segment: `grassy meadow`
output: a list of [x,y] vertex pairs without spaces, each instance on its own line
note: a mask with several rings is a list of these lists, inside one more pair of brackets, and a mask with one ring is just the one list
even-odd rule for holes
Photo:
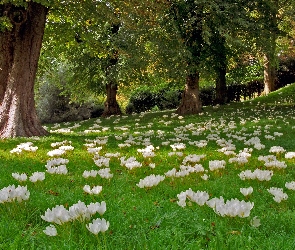
[[[295,83],[264,97],[259,97],[251,101],[216,107],[204,107],[203,113],[185,117],[179,117],[172,111],[147,113],[116,117],[93,119],[87,121],[45,125],[51,134],[47,137],[6,139],[0,142],[0,202],[0,249],[256,249],[295,249],[295,190],[286,187],[286,183],[295,186],[295,152],[295,114]],[[67,209],[80,201],[88,204],[105,201],[107,209],[103,215],[97,213],[91,216],[90,220],[80,218],[60,224],[52,223],[42,219],[46,211],[60,205]],[[206,192],[210,199],[223,197],[225,202],[234,199],[253,205],[249,215],[232,216],[224,215],[206,204],[200,205],[188,195],[183,206],[179,205],[179,194],[190,189],[195,193],[199,191]],[[20,202],[14,200],[4,201],[3,189],[9,185],[26,186],[30,193],[28,199]],[[46,167],[49,161],[56,158],[68,159],[66,166],[67,174],[50,173]],[[103,218],[109,222],[109,228],[103,233],[93,234],[86,227],[95,218]],[[241,173],[249,170],[253,173],[256,169],[271,172],[270,180],[262,180],[254,177],[241,179]],[[140,180],[152,175],[161,176],[160,182],[155,181],[153,186],[139,187]],[[99,194],[91,194],[85,190],[85,185],[103,187]],[[29,178],[36,172],[45,173],[45,180],[32,182]],[[43,232],[51,223],[56,228],[57,236],[48,236]],[[281,188],[281,200],[274,199],[274,195],[268,191],[272,188]],[[35,150],[22,150],[19,145],[30,141]],[[27,180],[19,181],[12,176],[13,173],[26,174]],[[224,161],[220,168],[212,169],[210,161]],[[241,193],[240,188],[253,188],[253,192],[245,196]],[[95,170],[96,176],[86,178],[88,171]],[[275,158],[273,165],[265,164]],[[192,168],[198,164],[199,170]]]

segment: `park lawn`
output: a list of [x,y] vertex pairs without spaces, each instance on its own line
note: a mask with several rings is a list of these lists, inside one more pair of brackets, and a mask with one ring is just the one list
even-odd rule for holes
[[[260,97],[250,101],[217,107],[204,107],[202,114],[180,117],[172,111],[143,113],[127,116],[93,119],[86,121],[46,125],[51,135],[40,138],[22,138],[2,140],[0,146],[0,198],[3,202],[0,206],[0,249],[295,249],[295,191],[286,187],[286,183],[292,184],[295,179],[295,157],[291,157],[295,149],[295,85],[291,84],[265,97]],[[103,215],[93,214],[90,220],[76,219],[62,224],[51,223],[41,218],[47,209],[60,205],[67,209],[80,201],[88,205],[95,202],[106,202],[106,210]],[[221,214],[207,205],[200,205],[193,199],[188,197],[180,207],[179,194],[191,189],[194,194],[198,191],[207,192],[209,199],[224,197],[224,202],[236,199],[253,205],[248,214],[233,217]],[[4,202],[3,189],[9,185],[26,186],[30,193],[29,200]],[[49,160],[61,157],[69,161],[66,165],[67,174],[49,174],[45,166]],[[85,227],[95,218],[103,218],[110,223],[106,232],[94,235]],[[239,178],[242,172],[249,170],[253,173],[255,169],[272,171],[271,180],[243,179]],[[139,187],[140,180],[152,175],[159,176],[160,182],[150,187]],[[20,143],[31,142],[34,147],[39,147],[36,151],[23,151],[19,153],[11,153]],[[110,178],[103,178],[98,174],[94,177],[85,178],[85,171],[98,171],[109,168]],[[49,156],[48,153],[62,145],[71,146],[61,156]],[[93,186],[102,186],[102,190],[98,195],[86,193],[83,189],[85,185]],[[267,167],[262,158],[271,155],[277,159],[278,166]],[[45,172],[45,180],[32,182],[29,178],[35,172]],[[56,227],[57,236],[48,236],[42,231],[51,224]],[[224,161],[224,167],[210,171],[210,162],[215,160]],[[274,195],[267,191],[273,188],[281,188],[282,200],[274,200]],[[12,173],[25,173],[28,177],[26,181],[20,182],[12,177]],[[253,187],[253,193],[245,196],[240,192],[240,188]],[[94,162],[93,157],[102,161],[109,159],[109,163],[100,167]],[[134,168],[126,166],[126,159],[133,157]],[[204,171],[188,171],[197,164],[202,167]],[[167,172],[175,168],[179,176],[168,176]],[[239,154],[247,155],[245,163],[239,163]],[[87,150],[100,147],[96,156]],[[199,157],[199,161],[188,161]],[[258,218],[258,224],[252,223]],[[151,155],[144,158],[144,153]],[[271,150],[279,149],[277,153]]]

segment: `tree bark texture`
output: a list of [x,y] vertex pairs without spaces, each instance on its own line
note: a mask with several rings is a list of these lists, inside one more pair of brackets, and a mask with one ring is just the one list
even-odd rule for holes
[[202,106],[201,101],[199,97],[199,75],[200,74],[197,73],[193,74],[189,74],[187,77],[184,91],[182,95],[182,99],[180,105],[176,111],[177,114],[182,115],[196,114],[201,112],[202,110]]
[[226,78],[226,67],[220,67],[218,72],[215,73],[217,73],[216,82],[215,80],[216,86],[216,94],[215,103],[218,104],[225,104],[227,100],[227,95]]
[[3,4],[4,10],[2,14],[7,16],[13,25],[12,29],[0,33],[0,138],[18,137],[19,136],[25,137],[46,135],[47,131],[42,126],[37,116],[35,107],[34,94],[34,83],[36,75],[46,20],[47,8],[38,3],[28,1],[26,9],[22,7],[17,7],[11,4]]
[[275,85],[276,69],[271,60],[272,56],[265,54],[264,57],[264,94],[266,95],[275,90]]
[[107,98],[104,104],[104,111],[102,115],[104,117],[106,117],[112,115],[121,115],[122,113],[116,99],[117,93],[117,88],[118,90],[117,84],[109,83],[106,86]]

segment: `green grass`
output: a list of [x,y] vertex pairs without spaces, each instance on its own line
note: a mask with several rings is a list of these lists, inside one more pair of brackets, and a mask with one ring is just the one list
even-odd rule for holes
[[[52,132],[50,136],[39,138],[23,138],[2,140],[0,146],[0,189],[12,184],[19,185],[18,181],[12,178],[11,173],[27,173],[28,176],[37,171],[45,172],[45,166],[50,157],[46,154],[52,149],[51,143],[69,140],[74,149],[61,157],[69,159],[67,175],[46,174],[45,181],[33,183],[28,180],[20,185],[27,185],[30,195],[29,200],[20,203],[16,202],[0,204],[0,249],[295,249],[295,191],[285,189],[285,183],[295,181],[295,159],[285,159],[284,154],[277,157],[281,161],[285,161],[287,169],[273,169],[274,175],[270,181],[242,180],[237,175],[244,170],[266,169],[263,162],[257,160],[260,155],[270,155],[269,150],[272,146],[281,146],[288,152],[295,152],[295,94],[295,84],[255,100],[218,107],[205,107],[203,114],[190,116],[180,119],[170,111],[149,113],[105,119],[95,119],[77,123],[80,127],[72,129],[72,133],[66,134]],[[51,224],[41,219],[47,209],[61,204],[67,208],[80,200],[88,204],[95,201],[105,201],[108,208],[102,217],[111,223],[105,234],[92,235],[85,227],[89,222],[75,221],[56,226],[59,235],[52,237],[45,235],[42,231]],[[177,203],[177,194],[190,188],[194,191],[208,191],[210,198],[222,196],[226,201],[233,198],[254,202],[254,206],[249,217],[245,218],[219,216],[208,205],[200,206],[188,200],[186,207],[180,207]],[[136,186],[140,179],[152,174],[163,175],[173,168],[179,169],[184,157],[191,154],[206,155],[199,163],[207,170],[211,160],[226,160],[226,168],[216,171],[208,171],[209,179],[205,182],[201,177],[204,173],[195,173],[179,178],[167,177],[156,186],[142,189]],[[93,140],[99,137],[109,138],[107,144],[103,145],[99,155],[118,152],[127,158],[134,156],[143,166],[130,170],[120,164],[120,158],[110,158],[110,169],[114,176],[109,180],[98,177],[85,179],[81,176],[85,170],[99,170],[85,146],[86,140]],[[226,156],[217,150],[221,148],[213,139],[208,138],[213,135],[227,141],[231,140],[236,152],[253,146],[245,145],[245,141],[255,136],[259,137],[265,148],[258,150],[254,148],[247,164],[228,163],[231,156]],[[39,149],[35,152],[24,152],[19,155],[9,152],[21,143],[31,141]],[[288,195],[288,199],[278,203],[273,200],[273,196],[266,190],[271,187],[281,187]],[[155,157],[147,159],[136,151],[146,147],[142,144],[149,141],[155,148]],[[173,149],[168,146],[180,141],[186,145],[182,157],[168,155]],[[92,186],[100,185],[104,188],[99,195],[87,195],[83,190],[85,184]],[[248,197],[243,197],[239,188],[253,186],[254,192]],[[117,146],[132,136],[136,144],[121,148]],[[256,216],[260,219],[261,225],[257,228],[250,226],[250,220]],[[206,140],[208,146],[199,148],[188,142]],[[86,134],[82,132],[94,125],[102,132]],[[61,123],[60,128],[72,127],[74,123]],[[151,162],[157,166],[153,169],[148,166]],[[275,132],[283,133],[283,136],[274,136]],[[272,135],[274,139],[267,139],[265,135]],[[54,125],[48,125],[48,130],[53,130]],[[123,140],[117,140],[115,136],[121,136]],[[169,145],[161,145],[166,140]],[[96,214],[93,218],[101,217]]]

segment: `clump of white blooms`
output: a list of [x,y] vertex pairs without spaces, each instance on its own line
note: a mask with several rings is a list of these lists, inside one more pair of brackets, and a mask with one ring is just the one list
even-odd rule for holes
[[27,175],[24,173],[21,174],[17,173],[12,173],[12,177],[20,182],[23,182],[27,180]]
[[85,170],[82,175],[84,178],[95,177],[97,176],[98,172],[97,170],[91,170],[89,171]]
[[172,151],[181,150],[182,150],[186,148],[186,145],[183,143],[176,143],[169,146],[174,150]]
[[283,200],[287,200],[288,199],[288,195],[285,193],[284,193],[282,188],[272,187],[266,190],[274,196],[273,198],[274,200],[275,201],[279,203]]
[[184,207],[186,206],[186,200],[187,198],[201,206],[203,206],[209,199],[209,195],[207,192],[203,191],[199,191],[195,192],[191,190],[193,189],[189,189],[177,195],[178,200],[177,203],[179,206]]
[[269,181],[273,175],[273,171],[269,170],[265,170],[255,169],[254,172],[251,172],[251,170],[247,170],[243,171],[239,174],[239,176],[241,180],[252,179],[258,179],[260,181]]
[[104,232],[108,230],[109,226],[109,222],[107,221],[103,218],[104,219],[97,218],[92,221],[92,223],[89,223],[86,227],[90,232],[96,235],[100,232]]
[[93,203],[88,204],[90,205],[85,205],[85,203],[80,201],[77,201],[79,202],[71,206],[68,211],[63,205],[57,205],[51,209],[48,208],[45,212],[45,214],[40,216],[42,219],[46,221],[51,223],[55,223],[61,225],[68,222],[76,220],[82,221],[90,219],[92,215],[98,213],[101,215],[105,214],[106,208],[106,204],[103,200],[100,204],[99,202]]
[[97,154],[96,154],[93,159],[95,164],[97,164],[95,165],[99,167],[106,166],[104,167],[109,167],[110,158],[104,157],[105,156],[101,156]]
[[206,155],[202,155],[190,154],[191,155],[187,155],[183,160],[182,164],[184,164],[184,165],[189,162],[192,163],[196,163],[200,161],[202,159],[206,157]]
[[253,190],[253,189],[251,186],[247,188],[240,188],[240,192],[245,196],[247,196],[251,194],[252,194]]
[[221,198],[213,198],[206,202],[206,204],[214,210],[217,214],[222,216],[222,217],[226,216],[233,217],[239,216],[240,217],[248,217],[250,214],[251,209],[255,206],[253,202],[245,202],[244,200],[240,201],[237,199],[232,199],[225,202],[223,197],[219,197]]
[[286,168],[287,166],[285,162],[283,161],[273,160],[275,161],[270,161],[265,163],[264,165],[267,167],[272,168],[280,168],[278,169]]
[[88,152],[92,154],[99,154],[100,150],[101,152],[102,147],[91,147],[87,149]]
[[285,155],[286,160],[287,159],[290,159],[295,158],[295,152],[287,152]]
[[136,184],[139,188],[150,187],[158,185],[159,183],[165,179],[165,176],[157,175],[151,174],[153,175],[147,176],[143,179],[140,179],[139,183],[137,184]]
[[44,233],[49,236],[55,236],[57,235],[57,231],[54,225],[50,224],[52,225],[47,226],[45,230],[43,230]]
[[60,156],[66,153],[66,150],[60,149],[59,148],[57,149],[52,150],[47,153],[48,156],[53,157]]
[[5,187],[0,190],[0,203],[11,202],[15,201],[16,199],[19,203],[20,202],[24,200],[28,200],[30,195],[30,193],[27,189],[27,186],[19,186],[15,187],[15,185],[10,185],[6,187]]
[[148,145],[146,148],[142,149],[137,149],[137,151],[141,153],[144,158],[150,158],[155,156],[154,149],[155,149],[153,145]]
[[259,161],[263,161],[266,162],[264,163],[273,161],[277,160],[275,155],[268,155],[264,156],[259,156],[258,159]]
[[102,186],[95,186],[91,188],[89,185],[85,185],[83,188],[84,192],[85,192],[92,195],[93,194],[98,195],[102,190]]
[[279,153],[284,153],[286,151],[283,147],[279,146],[272,146],[269,151],[270,153],[281,154]]
[[293,182],[287,182],[285,183],[285,187],[290,190],[295,190],[295,181],[291,181]]
[[225,168],[225,166],[226,162],[223,160],[211,160],[213,161],[209,161],[209,169],[212,171],[219,169],[221,169]]
[[138,168],[142,166],[142,164],[141,163],[137,161],[135,157],[131,157],[126,160],[125,160],[126,158],[125,157],[121,157],[120,159],[121,163],[121,166],[125,166],[127,168],[131,170],[134,168]]
[[69,161],[68,159],[60,158],[54,158],[52,159],[47,161],[47,164],[44,166],[47,168],[47,172],[51,174],[64,174],[64,175],[68,173],[68,171],[66,165]]
[[29,178],[30,181],[34,183],[35,182],[39,181],[43,181],[45,178],[45,173],[43,172],[34,172]]
[[47,163],[45,167],[48,169],[49,168],[53,166],[62,165],[64,165],[68,163],[69,161],[68,159],[60,158],[54,158],[52,159],[47,161]]
[[265,147],[265,145],[263,145],[258,137],[252,137],[252,138],[244,142],[245,145],[249,145],[249,146],[253,145],[254,148],[258,150],[264,149]]
[[22,143],[18,145],[17,146],[17,147],[11,150],[10,153],[15,153],[19,154],[23,152],[21,151],[28,151],[35,152],[38,148],[37,146],[33,146],[33,143],[31,142],[24,142],[26,143]]
[[103,168],[105,169],[100,169],[97,173],[99,174],[101,178],[109,179],[113,177],[113,175],[110,171],[110,168]]

